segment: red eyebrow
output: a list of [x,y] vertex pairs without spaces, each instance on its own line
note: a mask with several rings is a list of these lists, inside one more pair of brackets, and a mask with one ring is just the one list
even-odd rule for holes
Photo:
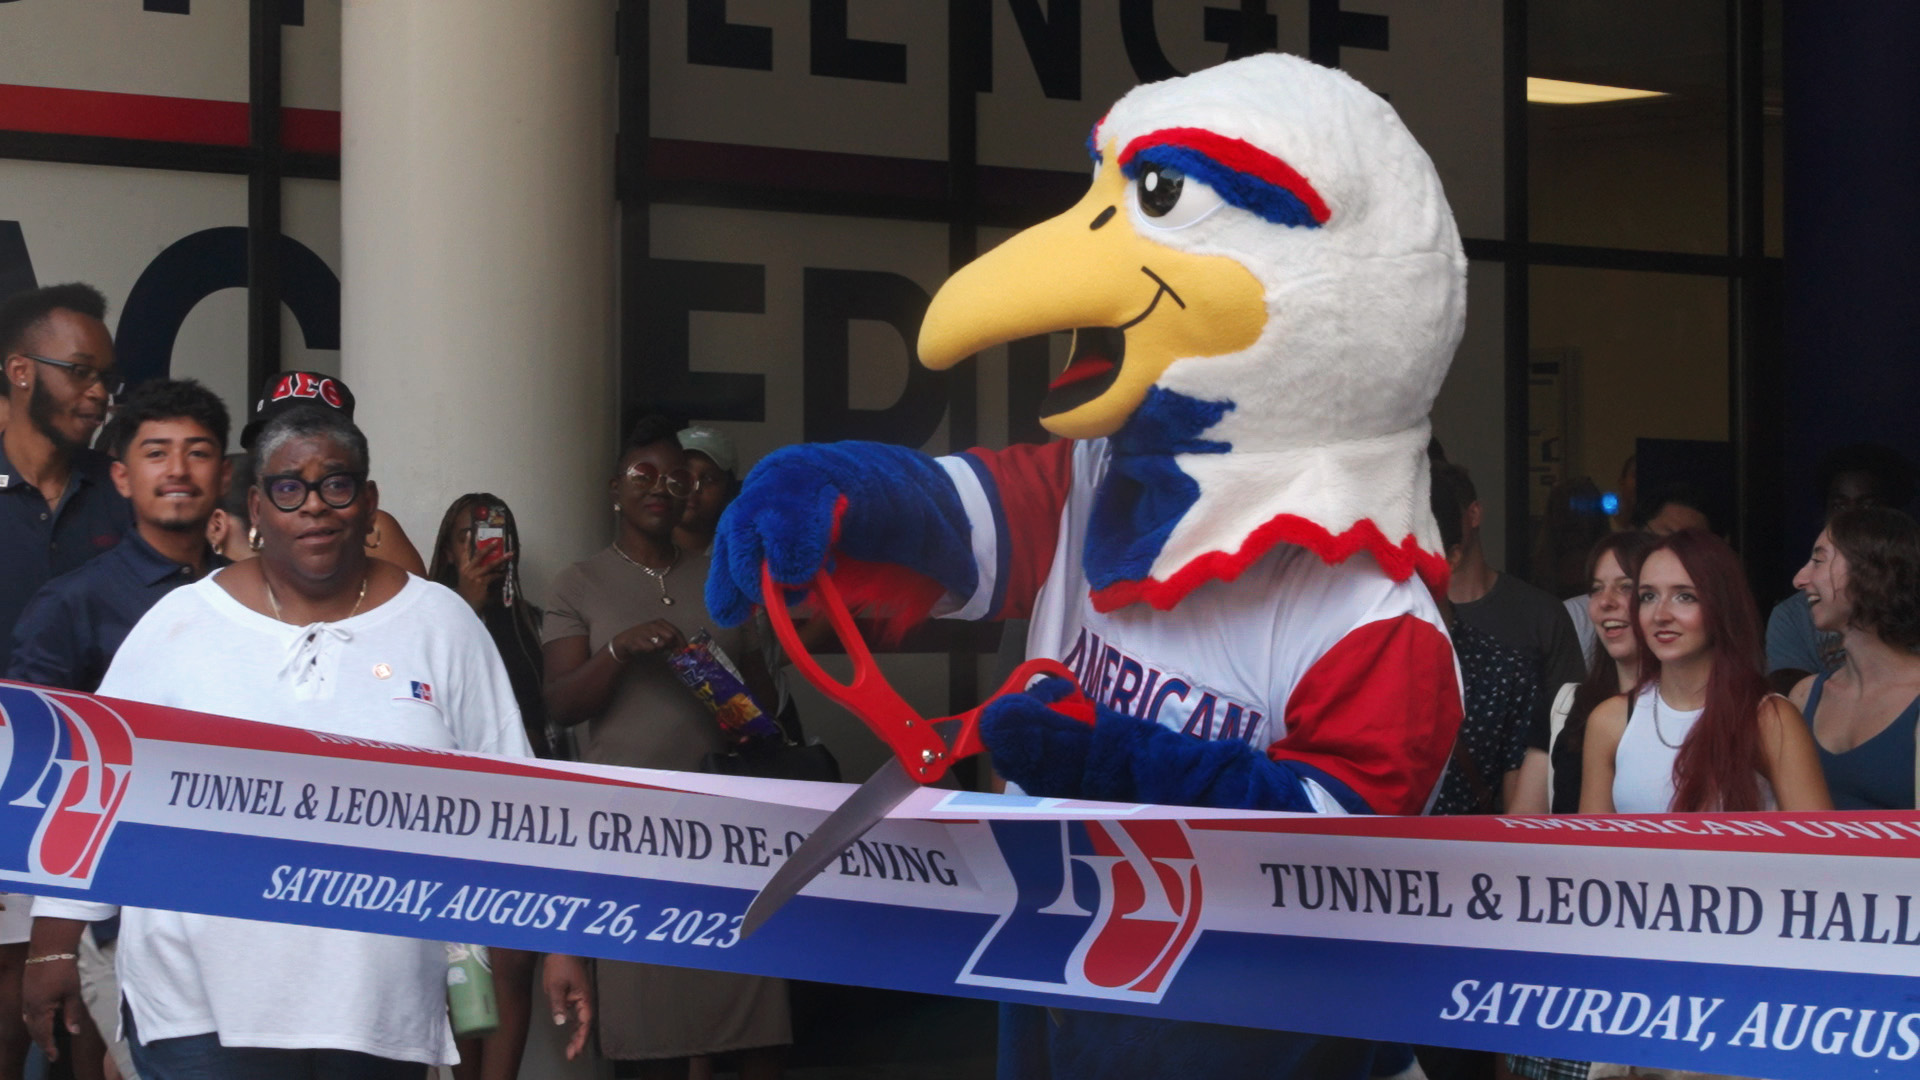
[[1310,182],[1300,173],[1281,159],[1243,140],[1196,127],[1177,127],[1157,130],[1133,139],[1120,154],[1118,162],[1124,169],[1138,153],[1160,146],[1179,146],[1202,155],[1226,169],[1252,177],[1290,193],[1302,202],[1316,223],[1325,223],[1331,215],[1330,208]]

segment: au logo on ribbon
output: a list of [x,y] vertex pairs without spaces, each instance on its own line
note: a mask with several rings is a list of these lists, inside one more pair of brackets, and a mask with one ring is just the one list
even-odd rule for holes
[[988,987],[1067,991],[1092,998],[1159,1002],[1196,941],[1204,894],[1199,864],[1180,822],[1164,820],[1095,822],[996,822],[993,826],[1019,891],[1015,907],[990,930],[956,981]]
[[101,701],[85,695],[37,692],[18,686],[0,685],[0,824],[0,869],[24,872],[31,880],[74,887],[89,885],[101,851],[113,827],[133,767],[133,734],[123,717]]

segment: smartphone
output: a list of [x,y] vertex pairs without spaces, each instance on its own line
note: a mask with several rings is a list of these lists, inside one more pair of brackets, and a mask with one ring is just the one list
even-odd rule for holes
[[471,509],[470,549],[475,560],[483,562],[496,558],[506,550],[506,511],[503,505],[490,502],[476,502]]

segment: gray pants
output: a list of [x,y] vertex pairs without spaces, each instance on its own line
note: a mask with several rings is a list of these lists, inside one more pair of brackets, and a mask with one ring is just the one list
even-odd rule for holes
[[120,1034],[120,994],[115,968],[116,940],[103,948],[97,945],[91,929],[82,935],[78,951],[78,964],[83,1002],[95,1024],[108,1044],[109,1052],[124,1080],[138,1080],[128,1046]]

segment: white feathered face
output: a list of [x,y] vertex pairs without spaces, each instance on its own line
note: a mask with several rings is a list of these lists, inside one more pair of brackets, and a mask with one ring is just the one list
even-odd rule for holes
[[1464,261],[1433,167],[1382,100],[1340,73],[1290,57],[1263,55],[1132,91],[1094,131],[1094,183],[1074,209],[1018,235],[959,272],[935,298],[921,332],[920,357],[931,367],[945,367],[992,344],[1050,331],[1074,331],[1072,358],[1041,404],[1041,423],[1056,434],[1084,438],[1110,434],[1124,424],[1156,385],[1204,400],[1234,402],[1226,424],[1260,431],[1262,441],[1301,444],[1399,431],[1425,417],[1457,341],[1464,308]]

